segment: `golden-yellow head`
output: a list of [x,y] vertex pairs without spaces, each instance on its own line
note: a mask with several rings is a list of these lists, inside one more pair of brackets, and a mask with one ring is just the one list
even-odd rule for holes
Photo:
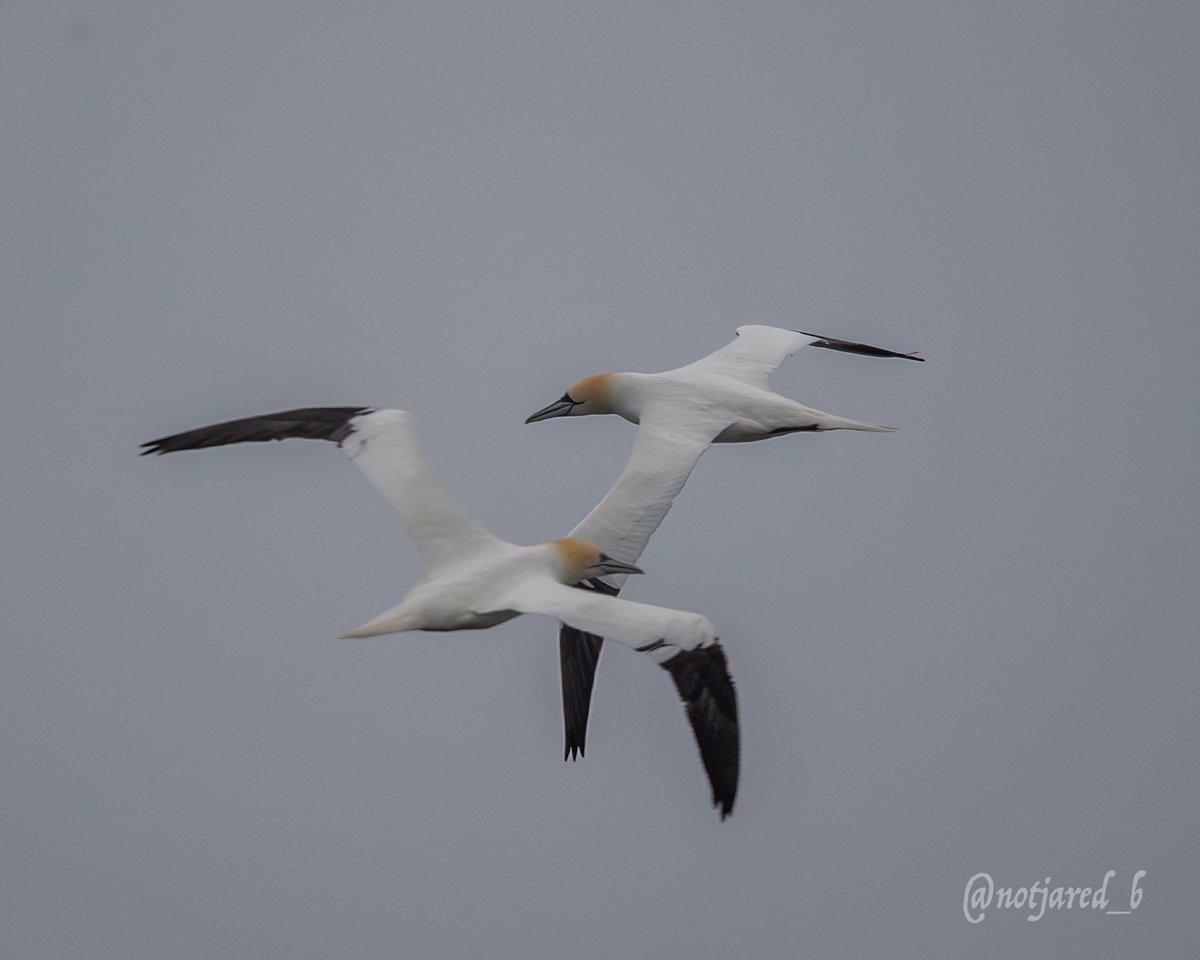
[[644,571],[634,565],[616,560],[603,552],[594,544],[578,538],[563,538],[551,542],[561,564],[565,583],[574,583],[584,580],[609,574],[639,574]]
[[584,378],[573,385],[558,400],[528,417],[525,423],[530,423],[561,416],[573,416],[612,413],[611,394],[614,377],[614,373],[601,373]]

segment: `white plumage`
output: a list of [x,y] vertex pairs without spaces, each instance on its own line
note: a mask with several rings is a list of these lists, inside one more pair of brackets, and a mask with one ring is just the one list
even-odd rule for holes
[[[603,373],[587,377],[570,387],[560,399],[529,416],[527,423],[567,416],[614,414],[640,426],[631,454],[615,485],[570,534],[593,542],[616,559],[635,563],[701,456],[712,443],[753,442],[792,433],[843,429],[889,433],[893,428],[838,416],[809,407],[770,391],[769,377],[788,357],[807,345],[862,355],[922,360],[916,353],[901,353],[872,345],[759,325],[737,327],[735,341],[692,363],[661,373]],[[583,755],[595,668],[602,644],[600,630],[586,636],[568,625],[560,631],[566,757]],[[625,581],[622,576],[590,580],[582,586],[616,596]]]
[[569,585],[601,576],[641,573],[637,567],[609,556],[590,543],[575,537],[529,546],[516,545],[495,537],[466,514],[437,481],[420,452],[409,414],[403,411],[362,408],[307,408],[211,425],[145,443],[143,453],[160,453],[237,443],[300,437],[333,441],[393,505],[416,544],[426,568],[426,575],[397,605],[343,636],[356,639],[413,630],[446,631],[487,628],[522,614],[543,614],[587,632],[599,632],[648,656],[669,672],[685,704],[722,819],[731,812],[736,794],[739,758],[736,699],[723,652],[710,622],[700,615],[572,589]]

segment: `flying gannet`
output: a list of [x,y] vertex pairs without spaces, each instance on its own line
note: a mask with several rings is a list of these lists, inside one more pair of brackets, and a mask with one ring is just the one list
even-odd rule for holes
[[650,657],[670,674],[686,709],[711,786],[713,802],[723,820],[732,810],[737,790],[740,745],[735,692],[723,650],[708,619],[701,615],[572,589],[569,585],[598,577],[642,573],[635,565],[612,558],[584,539],[573,537],[522,547],[497,538],[476,522],[446,493],[420,453],[409,413],[399,410],[356,407],[299,409],[209,425],[142,444],[144,455],[248,442],[302,438],[333,441],[389,500],[415,542],[427,573],[400,603],[342,637],[361,638],[413,630],[444,631],[488,628],[523,614],[541,614],[618,641]]
[[[597,544],[609,555],[635,563],[682,488],[699,457],[714,443],[757,441],[793,433],[845,429],[886,433],[895,429],[829,414],[803,405],[769,390],[768,379],[784,360],[806,345],[856,354],[924,361],[918,353],[902,353],[857,342],[759,325],[738,326],[733,342],[685,367],[658,373],[602,373],[581,379],[553,403],[527,417],[526,424],[566,416],[614,414],[640,426],[628,463],[610,491],[570,534]],[[559,629],[565,740],[564,758],[583,756],[594,676],[603,639],[567,624]],[[626,578],[621,575],[587,579],[576,586],[612,596],[617,596]]]

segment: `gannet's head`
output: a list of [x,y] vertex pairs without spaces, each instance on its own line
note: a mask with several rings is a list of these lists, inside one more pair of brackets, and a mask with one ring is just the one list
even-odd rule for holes
[[615,375],[611,373],[602,373],[584,378],[569,388],[560,399],[529,416],[525,422],[530,423],[562,416],[575,416],[612,413],[616,412],[612,406],[611,395]]
[[549,544],[554,550],[563,574],[563,582],[573,583],[610,574],[642,574],[642,570],[636,566],[616,560],[606,555],[596,546],[590,542],[575,538],[565,538],[553,541]]

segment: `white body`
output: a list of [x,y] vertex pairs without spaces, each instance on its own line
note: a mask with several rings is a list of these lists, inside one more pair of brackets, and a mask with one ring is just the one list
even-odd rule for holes
[[769,389],[768,377],[787,358],[813,339],[784,329],[761,326],[744,326],[737,329],[738,338],[724,348],[680,368],[653,374],[625,373],[610,374],[606,399],[611,411],[634,423],[654,426],[665,431],[682,431],[690,436],[701,436],[712,427],[720,427],[709,439],[713,442],[751,442],[794,431],[846,429],[888,433],[892,428],[837,416],[801,404]]
[[[530,420],[597,414],[615,414],[640,426],[630,458],[614,486],[570,535],[588,540],[619,560],[635,563],[698,460],[713,442],[754,442],[795,432],[843,429],[889,433],[893,428],[841,417],[809,407],[769,390],[769,376],[785,359],[806,345],[825,340],[771,326],[739,326],[735,341],[697,361],[672,370],[652,374],[610,373],[588,378],[571,388],[560,402],[532,416]],[[584,396],[568,403],[573,392],[582,387]],[[605,578],[618,587],[623,578]]]
[[400,603],[343,637],[366,637],[413,630],[445,631],[488,628],[524,613],[544,614],[587,629],[600,627],[614,638],[635,647],[660,639],[666,642],[651,653],[660,662],[676,652],[716,641],[712,625],[701,615],[606,597],[593,597],[567,587],[593,574],[598,552],[588,544],[570,540],[522,547],[497,538],[473,520],[442,489],[420,452],[408,413],[398,410],[381,410],[358,415],[352,421],[353,429],[341,444],[346,455],[393,504],[421,552],[427,568],[426,576]]

